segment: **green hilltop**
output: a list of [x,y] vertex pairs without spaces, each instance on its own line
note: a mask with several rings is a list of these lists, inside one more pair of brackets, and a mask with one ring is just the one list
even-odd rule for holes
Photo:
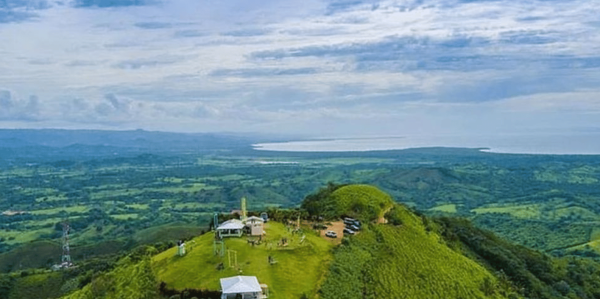
[[389,195],[372,186],[360,185],[342,186],[330,194],[329,199],[322,202],[327,210],[332,201],[337,203],[337,213],[352,215],[359,218],[375,221],[386,210],[385,218],[390,224],[377,224],[365,225],[360,233],[348,239],[334,251],[334,259],[327,277],[321,288],[322,299],[348,298],[504,298],[511,290],[498,291],[494,289],[485,290],[486,285],[497,285],[497,279],[484,267],[446,246],[440,235],[427,230],[422,218],[407,210],[404,206],[393,203]]
[[368,185],[335,185],[331,184],[316,193],[308,196],[305,200],[302,205],[310,214],[315,215],[322,216],[328,219],[338,219],[343,216],[347,216],[368,222],[376,220],[384,215],[386,210],[392,207],[393,201],[389,195],[376,187]]
[[[246,238],[225,238],[226,253],[224,257],[216,256],[213,251],[214,232],[208,233],[187,242],[189,252],[183,257],[176,256],[176,248],[172,248],[153,257],[153,265],[159,280],[166,283],[167,287],[178,290],[191,289],[206,289],[219,291],[220,287],[219,279],[239,275],[245,275],[256,276],[260,284],[267,284],[269,288],[270,298],[299,298],[303,295],[313,298],[316,293],[317,287],[327,271],[327,265],[332,259],[331,249],[334,245],[310,231],[305,234],[304,241],[301,234],[293,234],[281,223],[268,221],[265,225],[266,236],[261,244],[253,246],[247,242]],[[237,266],[229,264],[229,250],[237,256]],[[288,239],[288,245],[284,247],[277,244],[283,237]],[[219,263],[223,263],[224,269],[218,270]],[[277,263],[269,264],[269,256]]]

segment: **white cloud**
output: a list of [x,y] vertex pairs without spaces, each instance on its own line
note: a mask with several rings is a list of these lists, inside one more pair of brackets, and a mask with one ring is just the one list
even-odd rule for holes
[[[597,94],[600,88],[600,33],[597,16],[600,12],[600,2],[577,0],[547,1],[465,1],[455,0],[311,1],[175,0],[137,2],[125,0],[110,8],[112,1],[80,1],[74,2],[51,1],[28,10],[17,1],[8,8],[0,8],[0,87],[12,90],[10,100],[14,107],[0,111],[3,121],[35,121],[40,126],[61,123],[65,126],[166,127],[170,130],[243,130],[309,132],[328,126],[333,133],[393,131],[392,125],[406,131],[473,130],[474,124],[486,120],[485,129],[506,130],[505,120],[511,113],[528,116],[515,119],[513,131],[526,127],[558,126],[567,129],[571,120],[579,126],[593,126],[598,121],[586,116],[598,112]],[[14,94],[39,96],[44,101],[15,98]],[[35,113],[25,113],[27,104]],[[564,121],[551,123],[562,116]]]
[[26,99],[22,99],[12,91],[0,89],[0,120],[13,120],[36,121],[40,113],[40,102],[37,96],[33,95]]

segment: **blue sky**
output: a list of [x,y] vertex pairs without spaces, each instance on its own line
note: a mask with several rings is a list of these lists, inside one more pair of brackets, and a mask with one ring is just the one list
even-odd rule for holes
[[363,136],[437,134],[505,134],[600,131],[600,2],[572,0],[390,0],[262,0],[0,0],[0,128],[70,128],[137,129],[192,132],[253,132],[323,136]]

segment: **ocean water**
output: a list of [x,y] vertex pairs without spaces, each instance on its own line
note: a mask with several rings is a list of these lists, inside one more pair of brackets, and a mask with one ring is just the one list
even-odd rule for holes
[[507,135],[485,136],[416,136],[394,137],[356,138],[328,139],[255,144],[254,148],[258,150],[302,152],[337,152],[360,151],[391,150],[430,147],[447,147],[474,148],[497,153],[532,154],[575,155],[600,155],[600,133],[577,133],[579,134],[545,135]]

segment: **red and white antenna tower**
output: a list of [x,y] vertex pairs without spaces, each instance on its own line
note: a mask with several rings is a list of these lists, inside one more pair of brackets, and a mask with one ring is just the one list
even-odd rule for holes
[[69,240],[69,233],[70,227],[68,223],[64,221],[63,226],[63,251],[61,260],[63,268],[64,267],[70,267],[72,264],[70,253]]

